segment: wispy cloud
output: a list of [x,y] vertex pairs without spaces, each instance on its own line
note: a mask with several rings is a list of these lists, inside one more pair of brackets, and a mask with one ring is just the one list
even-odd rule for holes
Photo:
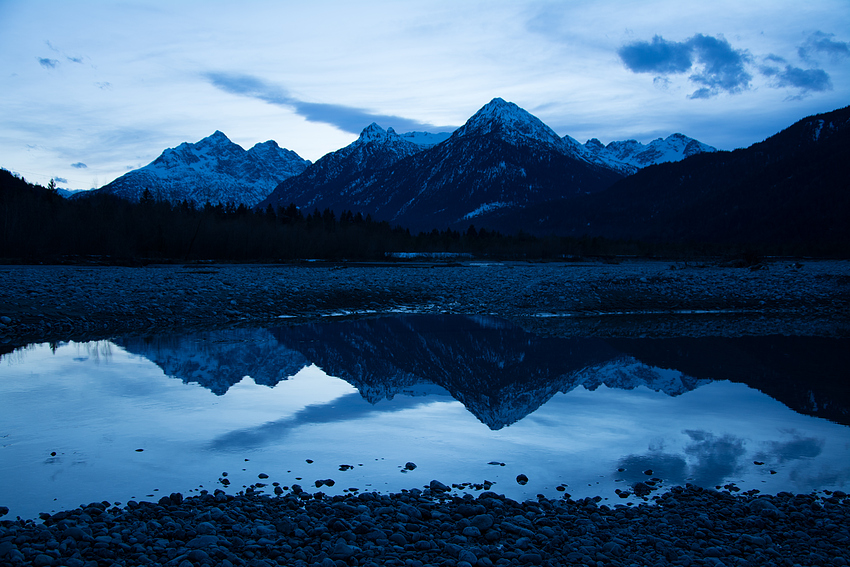
[[50,69],[56,68],[59,63],[59,61],[55,59],[43,58],[38,58],[38,62],[42,67]]
[[71,167],[78,169],[86,169],[88,166],[84,163],[81,162],[71,163]]
[[[803,95],[812,92],[821,92],[833,89],[829,74],[821,69],[803,69],[789,64],[782,58],[771,54],[765,59],[766,63],[760,66],[759,70],[762,75],[774,79],[774,87],[790,87],[799,89]],[[778,62],[779,66],[771,64]]]
[[689,80],[700,86],[689,98],[708,98],[722,92],[737,93],[749,88],[752,76],[746,69],[746,65],[752,58],[746,50],[734,49],[726,39],[697,34],[683,42],[669,41],[658,35],[650,41],[638,41],[625,45],[617,51],[626,68],[636,73],[649,73],[657,75],[656,84],[667,86],[663,79],[663,75],[680,74],[692,71]]
[[244,74],[220,72],[203,73],[204,78],[213,86],[228,93],[254,98],[275,105],[285,107],[304,117],[307,121],[329,124],[347,132],[357,134],[374,121],[386,128],[391,127],[401,132],[416,130],[439,130],[454,129],[450,127],[440,127],[398,116],[374,113],[367,110],[349,106],[323,103],[306,102],[290,95],[286,89],[253,76]]
[[67,184],[68,182],[67,178],[59,177],[58,176],[54,178],[55,182],[59,183],[63,183]]
[[76,57],[70,56],[62,50],[53,45],[50,41],[45,41],[45,44],[53,51],[61,55],[68,61],[74,63],[83,64],[83,57]]
[[805,61],[811,61],[814,55],[818,53],[826,54],[835,61],[846,57],[850,57],[850,43],[838,41],[834,41],[835,34],[828,34],[821,31],[816,31],[809,36],[804,44],[798,48],[798,55]]

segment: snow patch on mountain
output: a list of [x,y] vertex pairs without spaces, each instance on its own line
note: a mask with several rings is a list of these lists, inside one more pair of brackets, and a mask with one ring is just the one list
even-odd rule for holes
[[453,132],[442,132],[434,133],[414,131],[400,134],[400,137],[423,148],[430,148],[450,138]]
[[514,204],[510,202],[491,202],[480,205],[479,207],[463,216],[464,220],[470,219],[495,210],[502,208],[509,207]]

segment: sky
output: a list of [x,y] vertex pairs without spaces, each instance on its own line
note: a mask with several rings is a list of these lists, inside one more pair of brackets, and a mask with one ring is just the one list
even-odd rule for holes
[[513,102],[541,119],[561,136],[603,141],[634,139],[644,143],[679,132],[726,151],[752,145],[807,116],[850,105],[850,2],[846,0],[747,0],[547,1],[543,0],[325,1],[210,1],[0,0],[0,166],[44,186],[53,178],[61,188],[95,188],[154,160],[165,148],[199,140],[219,130],[245,149],[270,139],[312,161],[352,142],[371,121],[398,131],[448,131],[459,126],[495,96]]

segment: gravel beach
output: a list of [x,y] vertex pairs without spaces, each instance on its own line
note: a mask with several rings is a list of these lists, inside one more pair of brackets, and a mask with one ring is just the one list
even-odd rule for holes
[[0,342],[18,346],[32,342],[109,338],[121,334],[142,334],[246,325],[292,324],[330,316],[372,316],[394,313],[437,313],[484,314],[502,317],[538,333],[568,336],[727,336],[775,334],[821,336],[848,336],[850,332],[850,261],[775,261],[744,268],[676,262],[627,260],[617,264],[598,262],[537,263],[516,262],[396,263],[381,265],[303,263],[283,265],[159,265],[143,267],[83,266],[0,266]]
[[595,499],[540,499],[520,503],[490,492],[461,497],[448,495],[446,485],[433,480],[428,487],[395,494],[364,493],[327,497],[321,493],[309,494],[297,486],[275,498],[248,491],[235,497],[219,491],[186,498],[176,493],[154,502],[128,502],[123,508],[108,502],[95,502],[70,511],[42,515],[43,522],[0,521],[0,563],[11,565],[90,567],[112,565],[168,565],[190,567],[197,565],[300,566],[445,566],[540,565],[548,566],[693,565],[722,566],[749,565],[847,565],[850,558],[850,501],[845,493],[761,496],[680,486],[637,507],[599,505]]

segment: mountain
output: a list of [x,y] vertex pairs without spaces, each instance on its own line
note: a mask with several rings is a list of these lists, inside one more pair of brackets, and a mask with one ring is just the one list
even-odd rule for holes
[[311,212],[313,208],[330,209],[340,213],[344,210],[361,210],[356,206],[359,202],[354,187],[369,178],[373,173],[392,166],[397,162],[423,150],[423,146],[397,135],[392,128],[385,130],[373,122],[362,131],[358,139],[344,148],[325,155],[307,168],[300,175],[283,180],[266,199],[259,203],[258,208],[264,208],[270,205],[276,209],[294,203],[300,208]]
[[849,340],[778,336],[731,338],[620,339],[539,337],[498,318],[478,316],[414,315],[264,329],[235,329],[184,336],[149,338],[130,337],[113,341],[130,352],[152,360],[170,376],[197,383],[221,396],[247,374],[257,383],[271,387],[311,364],[351,384],[372,404],[401,395],[447,392],[483,423],[495,431],[523,419],[558,393],[567,393],[580,387],[593,391],[601,386],[627,390],[642,387],[674,397],[721,378],[761,390],[798,412],[846,424],[850,423],[850,392],[843,377],[850,360]]
[[[322,158],[298,178],[283,181],[261,205],[285,206],[292,203],[302,208],[329,208],[336,211],[351,210],[407,227],[415,231],[450,226],[465,228],[483,213],[500,208],[514,209],[563,197],[599,192],[621,178],[621,174],[594,161],[587,152],[577,150],[534,116],[512,103],[496,98],[482,108],[446,140],[428,148],[412,150],[405,156],[393,151],[389,162],[375,167],[365,160],[348,161],[359,141],[340,151],[347,167],[339,167],[336,157],[324,163]],[[378,139],[374,151],[377,155],[399,146],[404,140],[396,135]]]
[[166,149],[157,159],[142,168],[131,171],[90,194],[101,193],[113,194],[132,201],[139,201],[145,189],[149,190],[154,198],[177,203],[186,200],[202,207],[206,202],[243,204],[252,207],[264,198],[283,180],[303,172],[310,162],[303,159],[294,152],[280,147],[273,141],[259,143],[247,150],[229,140],[224,133],[217,131],[196,143],[184,143],[175,148]]
[[168,375],[199,384],[219,395],[248,375],[258,384],[273,386],[311,363],[357,388],[361,396],[372,404],[411,392],[446,391],[477,418],[493,430],[515,423],[541,406],[555,394],[583,387],[593,391],[603,384],[610,388],[631,389],[641,386],[676,397],[709,381],[693,380],[674,371],[652,368],[613,349],[602,339],[558,339],[537,337],[501,320],[489,317],[420,315],[278,328],[267,330],[238,329],[156,339],[132,338],[116,340],[117,344],[156,363]]
[[676,132],[665,139],[659,138],[645,145],[635,140],[617,141],[604,145],[596,138],[587,141],[583,147],[594,158],[610,167],[619,171],[625,175],[630,175],[643,168],[665,162],[676,162],[696,154],[717,151],[714,147],[706,145],[694,139]]
[[745,149],[699,153],[681,161],[648,166],[601,191],[578,198],[562,198],[521,210],[491,212],[486,221],[513,230],[523,229],[569,236],[598,236],[673,242],[696,242],[783,247],[784,253],[806,253],[812,246],[820,250],[839,249],[850,240],[850,194],[847,183],[847,165],[850,152],[850,106],[835,111],[806,118],[762,142]]

